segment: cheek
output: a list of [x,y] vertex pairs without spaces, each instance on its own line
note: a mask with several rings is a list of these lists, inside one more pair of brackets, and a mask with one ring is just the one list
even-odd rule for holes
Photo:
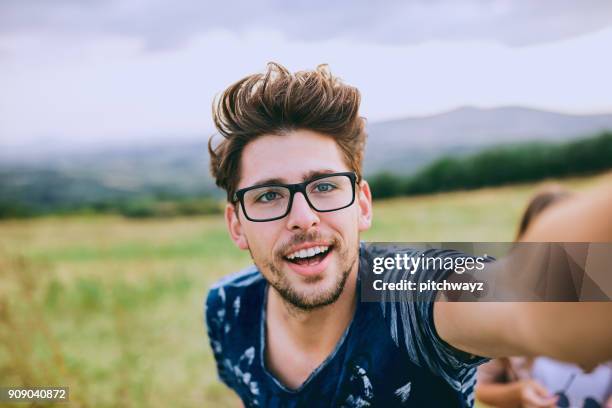
[[341,217],[336,217],[330,220],[329,225],[346,240],[358,235],[358,215],[357,211],[353,211],[353,208],[351,207],[352,211],[348,211]]
[[[248,241],[251,252],[255,255],[268,257],[273,253],[275,245],[277,242],[278,232],[277,228],[270,228],[273,226],[264,225],[268,223],[260,223],[261,225],[250,225],[249,228],[245,229],[245,233]],[[257,223],[251,223],[254,224],[259,224]]]

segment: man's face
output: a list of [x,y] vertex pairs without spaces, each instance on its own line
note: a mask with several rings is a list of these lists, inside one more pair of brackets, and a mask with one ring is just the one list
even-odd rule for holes
[[[311,208],[301,193],[295,193],[290,213],[285,217],[274,221],[256,222],[247,220],[241,207],[236,215],[233,205],[227,204],[225,215],[232,238],[241,249],[248,249],[255,263],[266,279],[286,301],[301,309],[307,310],[333,303],[340,296],[349,273],[358,266],[359,232],[369,228],[371,220],[371,196],[367,183],[363,180],[355,189],[355,202],[349,207],[334,212],[318,212]],[[249,143],[243,151],[241,160],[241,173],[238,189],[260,184],[267,180],[275,179],[282,183],[291,184],[306,181],[315,175],[350,171],[336,143],[332,138],[308,130],[297,130],[284,135],[264,135]],[[295,256],[297,251],[310,249],[325,250],[305,260]]]

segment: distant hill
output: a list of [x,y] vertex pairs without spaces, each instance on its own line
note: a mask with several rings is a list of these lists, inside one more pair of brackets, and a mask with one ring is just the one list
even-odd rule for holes
[[518,107],[506,107],[487,109],[464,107],[449,112],[423,117],[410,117],[396,120],[374,123],[368,127],[369,137],[366,150],[365,169],[367,173],[377,172],[383,170],[399,173],[411,172],[440,156],[448,154],[456,155],[476,152],[484,147],[504,143],[531,141],[561,141],[583,136],[591,135],[600,131],[612,129],[612,114],[590,115],[571,115]]
[[[89,150],[55,144],[30,146],[20,151],[0,150],[0,202],[36,203],[38,207],[61,205],[75,206],[95,202],[143,196],[164,196],[223,195],[215,187],[208,170],[207,136],[203,135],[201,139],[157,142],[144,146],[98,148]],[[497,144],[530,141],[561,141],[583,136],[589,136],[606,129],[612,129],[612,114],[600,115],[570,115],[517,107],[486,109],[464,107],[449,112],[423,117],[412,117],[368,124],[368,139],[364,166],[366,175],[385,171],[406,175],[444,155],[466,155]]]
[[38,151],[35,158],[31,156],[21,160],[12,159],[0,161],[0,203],[15,201],[39,209],[49,206],[71,208],[95,203],[147,197],[158,198],[177,198],[210,195],[221,197],[221,192],[217,190],[208,171],[208,154],[204,142],[194,142],[175,145],[158,143],[154,145],[126,148],[111,148],[95,151],[45,155]]

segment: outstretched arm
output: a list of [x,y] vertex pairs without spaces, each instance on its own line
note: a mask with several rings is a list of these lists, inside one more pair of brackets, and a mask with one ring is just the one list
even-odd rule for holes
[[612,359],[612,302],[566,303],[529,303],[525,302],[465,303],[437,302],[434,309],[434,317],[437,331],[441,338],[455,348],[477,355],[495,357],[520,355],[533,357],[543,355],[564,361],[573,362],[587,368],[592,368],[604,361]]
[[[559,303],[511,302],[482,303],[436,302],[434,310],[434,318],[436,329],[441,338],[455,348],[477,355],[493,357],[518,355],[533,356],[544,355],[561,360],[573,362],[586,367],[593,367],[598,363],[612,359],[612,302]],[[588,242],[612,242],[612,177],[608,177],[601,185],[577,197],[564,201],[536,219],[525,235],[525,241]]]

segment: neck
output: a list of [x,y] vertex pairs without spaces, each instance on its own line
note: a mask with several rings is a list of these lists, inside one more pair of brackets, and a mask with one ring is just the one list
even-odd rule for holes
[[327,345],[334,346],[340,338],[352,320],[356,306],[356,286],[358,261],[350,273],[342,292],[338,299],[332,304],[311,310],[302,310],[287,302],[272,287],[268,294],[268,315],[273,316],[286,328],[293,341],[304,349],[318,349]]

